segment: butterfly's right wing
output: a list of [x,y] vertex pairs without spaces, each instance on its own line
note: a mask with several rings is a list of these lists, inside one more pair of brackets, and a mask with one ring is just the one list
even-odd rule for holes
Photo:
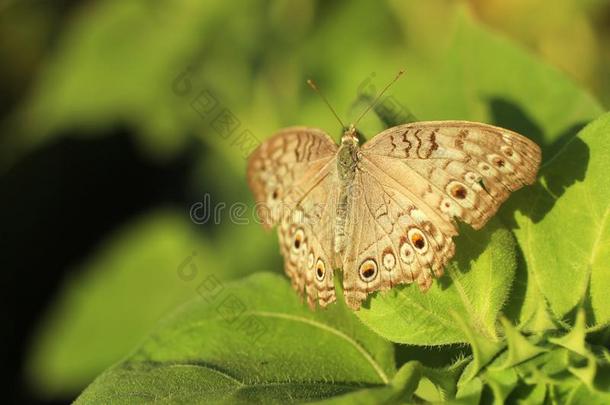
[[347,303],[354,309],[358,308],[367,295],[376,290],[390,288],[394,285],[416,281],[424,292],[431,286],[432,278],[442,275],[444,266],[454,253],[453,236],[457,234],[455,218],[467,223],[476,229],[481,228],[495,213],[510,193],[535,180],[541,157],[539,147],[528,139],[509,130],[479,123],[459,121],[420,122],[389,128],[362,146],[355,180],[362,193],[354,194],[348,232],[353,238],[343,257],[343,283]]
[[284,259],[285,271],[291,279],[293,288],[302,296],[306,292],[308,304],[313,307],[316,301],[323,307],[334,301],[333,267],[334,259],[332,246],[334,218],[337,189],[336,182],[336,158],[337,146],[325,132],[317,129],[301,127],[293,127],[281,131],[265,142],[250,156],[248,164],[248,181],[256,200],[258,216],[267,230],[277,224],[280,249]]

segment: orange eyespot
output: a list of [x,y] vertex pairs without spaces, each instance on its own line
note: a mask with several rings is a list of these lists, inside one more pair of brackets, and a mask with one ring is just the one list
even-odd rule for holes
[[374,274],[375,270],[374,266],[370,265],[363,269],[362,273],[365,278],[369,278]]
[[460,184],[456,184],[452,187],[451,191],[451,195],[455,198],[459,199],[463,199],[466,198],[467,192],[466,188]]
[[422,254],[427,251],[427,244],[426,239],[423,233],[419,229],[414,227],[409,230],[408,235],[409,240],[415,248],[417,252]]
[[423,238],[420,234],[413,234],[411,238],[411,241],[413,245],[417,248],[421,250],[422,249],[425,247],[425,242]]
[[360,276],[363,281],[368,282],[372,281],[376,277],[377,273],[377,266],[376,262],[372,259],[366,259],[361,265],[359,271]]

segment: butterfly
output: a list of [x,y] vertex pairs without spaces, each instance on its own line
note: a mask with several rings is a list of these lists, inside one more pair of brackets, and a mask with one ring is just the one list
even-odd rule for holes
[[283,129],[259,146],[249,157],[247,173],[249,185],[255,197],[258,216],[267,230],[277,225],[280,249],[284,259],[284,267],[293,287],[313,309],[317,304],[323,308],[335,301],[334,269],[341,269],[345,301],[350,308],[357,310],[370,293],[403,284],[417,283],[422,293],[430,289],[433,278],[442,277],[444,267],[455,253],[452,237],[457,235],[456,219],[465,222],[479,230],[495,213],[511,192],[535,181],[541,158],[540,148],[528,138],[509,130],[487,124],[464,121],[431,121],[410,123],[388,128],[361,146],[354,124],[345,129],[338,146],[322,129],[295,127]]

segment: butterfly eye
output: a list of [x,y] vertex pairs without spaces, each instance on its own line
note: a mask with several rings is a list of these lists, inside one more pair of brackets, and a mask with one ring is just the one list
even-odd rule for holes
[[416,228],[411,228],[408,233],[408,237],[411,243],[416,250],[420,253],[424,253],[428,250],[428,245],[426,239],[424,235],[420,230]]
[[400,257],[403,262],[409,264],[413,262],[414,258],[414,254],[413,249],[406,240],[403,240],[403,241],[400,247]]
[[295,233],[293,241],[293,250],[298,252],[302,246],[305,237],[302,229],[298,229]]
[[504,160],[498,157],[497,157],[492,160],[492,161],[495,166],[499,167],[503,167],[505,164]]
[[391,248],[387,248],[384,252],[382,260],[383,262],[383,266],[389,271],[390,271],[395,267],[396,261],[395,257],[391,250]]
[[[463,184],[457,181],[453,181],[448,184],[446,188],[446,192],[461,206],[467,208],[472,208],[473,204],[474,204],[476,199],[476,195],[471,195],[468,199],[469,193],[468,188]],[[449,208],[448,206],[444,208]]]
[[478,165],[478,167],[482,173],[489,175],[491,171],[491,167],[486,163],[482,162]]
[[473,172],[468,172],[464,175],[464,179],[469,183],[474,183],[479,181],[479,179],[477,175]]
[[514,151],[514,149],[509,146],[505,145],[501,147],[501,149],[502,153],[507,157],[514,162],[519,163],[521,162],[521,158],[518,153]]
[[280,195],[279,189],[274,189],[272,192],[271,197],[274,201],[278,199]]
[[361,279],[365,282],[369,282],[375,279],[377,275],[377,266],[376,262],[372,259],[367,259],[360,265],[359,272]]
[[461,200],[465,199],[468,193],[468,191],[466,187],[462,184],[454,181],[449,184],[447,188],[448,193],[454,198],[460,200]]
[[446,198],[441,202],[440,207],[441,211],[451,216],[459,217],[461,215],[462,211],[461,207],[458,206],[453,200],[449,198]]
[[322,259],[318,258],[317,262],[316,263],[316,277],[318,281],[322,281],[324,280],[325,272],[325,265]]
[[489,155],[488,159],[496,168],[502,172],[510,172],[512,168],[506,160],[500,156],[496,154],[491,154],[493,155]]

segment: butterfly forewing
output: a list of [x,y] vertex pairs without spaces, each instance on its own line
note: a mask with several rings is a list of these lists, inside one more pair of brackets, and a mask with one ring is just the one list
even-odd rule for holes
[[460,121],[439,121],[415,123],[394,127],[382,132],[363,146],[361,153],[387,174],[399,173],[398,180],[415,193],[431,209],[450,221],[456,217],[477,229],[483,226],[512,192],[527,184],[534,182],[541,158],[540,149],[534,142],[514,132],[490,125]]

